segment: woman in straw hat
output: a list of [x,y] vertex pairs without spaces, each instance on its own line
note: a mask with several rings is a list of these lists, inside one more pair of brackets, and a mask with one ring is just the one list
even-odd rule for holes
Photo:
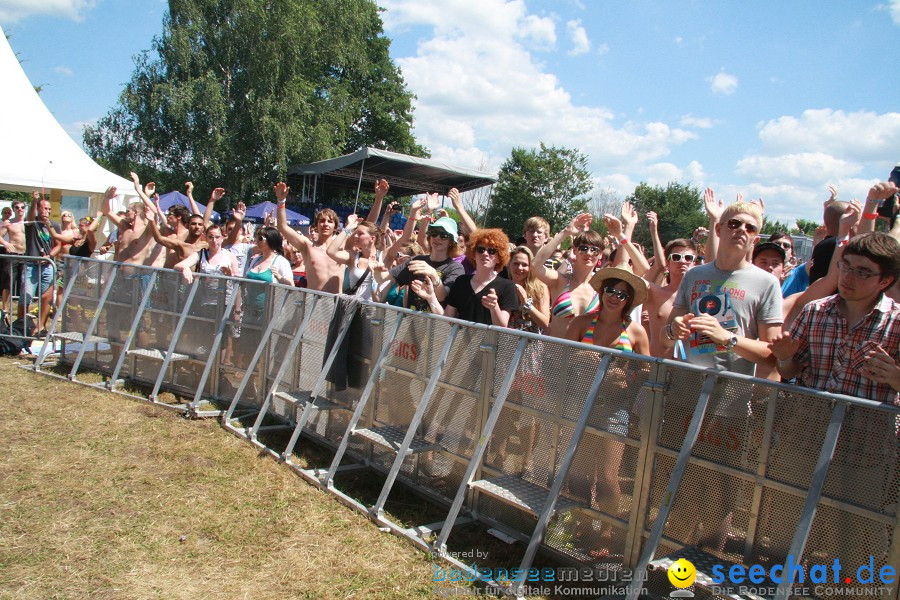
[[600,270],[591,278],[590,283],[600,296],[599,310],[593,314],[582,315],[574,318],[569,325],[566,332],[567,339],[609,348],[649,355],[649,339],[645,330],[639,322],[633,321],[630,316],[632,309],[645,301],[648,294],[648,288],[645,281],[628,270],[621,268],[605,268]]

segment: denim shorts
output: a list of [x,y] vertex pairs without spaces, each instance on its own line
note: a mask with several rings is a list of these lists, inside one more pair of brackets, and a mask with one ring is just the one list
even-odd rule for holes
[[[25,265],[25,287],[24,302],[27,307],[34,297],[43,295],[53,284],[53,268],[50,264],[42,263],[39,264],[31,263]],[[39,285],[39,290],[36,294],[36,292]]]

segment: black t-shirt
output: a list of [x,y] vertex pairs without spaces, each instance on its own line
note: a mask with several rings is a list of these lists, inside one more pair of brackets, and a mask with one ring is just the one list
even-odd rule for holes
[[56,223],[51,221],[47,224],[36,221],[32,223],[30,222],[24,225],[26,240],[26,248],[25,255],[34,257],[41,256],[49,256],[54,244],[54,242],[49,231],[49,227],[52,227],[57,233],[61,233],[61,227]]
[[[464,267],[452,258],[441,261],[432,261],[428,255],[417,255],[404,264],[393,268],[390,272],[398,287],[407,285],[415,279],[421,280],[425,278],[415,275],[407,268],[413,261],[421,260],[436,270],[444,285],[450,290],[459,276],[464,274]],[[409,302],[409,308],[426,312],[432,312],[427,302],[411,290],[407,295]]]
[[809,273],[809,283],[811,284],[826,275],[834,252],[836,247],[836,237],[832,236],[826,238],[816,245],[812,254],[812,259],[813,263]]
[[518,300],[515,285],[511,280],[497,277],[476,294],[471,284],[472,275],[464,275],[457,278],[447,297],[447,305],[452,306],[458,311],[457,318],[488,325],[492,325],[491,312],[483,306],[481,300],[489,293],[490,289],[494,289],[498,297],[498,304],[503,311],[511,312],[518,308]]

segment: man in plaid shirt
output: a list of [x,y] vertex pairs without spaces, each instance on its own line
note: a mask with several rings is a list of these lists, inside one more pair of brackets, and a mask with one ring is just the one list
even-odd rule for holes
[[839,263],[838,294],[808,304],[786,333],[776,336],[770,345],[777,360],[777,369],[783,378],[788,379],[797,376],[799,385],[820,390],[897,404],[900,387],[900,367],[897,362],[900,351],[900,306],[884,293],[900,275],[900,243],[887,234],[872,232],[856,236],[847,243]]

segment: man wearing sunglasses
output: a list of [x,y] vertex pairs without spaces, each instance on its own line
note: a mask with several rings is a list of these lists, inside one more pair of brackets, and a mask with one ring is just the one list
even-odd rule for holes
[[[443,304],[451,287],[458,277],[464,274],[464,267],[454,259],[458,252],[458,230],[456,222],[451,217],[441,217],[428,226],[427,233],[430,244],[430,253],[426,255],[417,255],[405,263],[396,266],[388,271],[382,264],[376,264],[373,274],[380,285],[389,280],[393,280],[398,287],[409,285],[413,280],[424,281],[427,277],[431,282],[437,301]],[[432,313],[427,300],[417,295],[407,293],[408,308]]]
[[838,262],[838,294],[808,303],[785,334],[776,337],[771,345],[777,360],[777,369],[784,378],[798,377],[798,384],[811,388],[897,404],[900,387],[900,305],[885,294],[900,275],[900,243],[887,234],[872,232],[855,236],[850,240]]
[[644,306],[650,316],[650,354],[656,357],[673,358],[672,348],[666,348],[663,344],[660,334],[663,328],[668,322],[676,293],[686,273],[693,267],[697,254],[696,245],[692,240],[684,239],[676,239],[668,242],[663,251],[666,261],[666,269],[668,273],[668,281],[664,287],[652,282],[648,282],[648,296]]
[[764,363],[768,369],[759,375],[769,375],[775,363],[767,344],[779,331],[783,321],[780,284],[774,276],[753,266],[746,258],[758,235],[761,221],[761,211],[756,204],[738,201],[727,207],[715,227],[719,240],[719,248],[714,262],[695,267],[685,274],[675,298],[668,324],[663,330],[661,339],[665,347],[672,348],[679,339],[685,343],[686,360],[694,364],[754,375],[757,363]]

